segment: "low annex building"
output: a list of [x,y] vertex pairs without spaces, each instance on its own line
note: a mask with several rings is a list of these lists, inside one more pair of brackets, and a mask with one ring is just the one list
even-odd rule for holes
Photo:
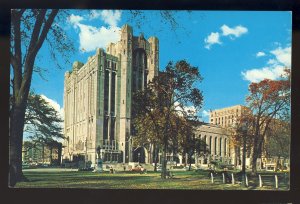
[[225,129],[217,125],[215,125],[207,123],[202,123],[197,126],[195,131],[195,135],[203,141],[205,141],[207,145],[209,152],[204,152],[204,154],[197,156],[197,160],[195,162],[196,165],[201,165],[210,163],[210,161],[218,160],[224,163],[230,164],[231,163],[231,159],[232,151],[230,147],[230,138]]

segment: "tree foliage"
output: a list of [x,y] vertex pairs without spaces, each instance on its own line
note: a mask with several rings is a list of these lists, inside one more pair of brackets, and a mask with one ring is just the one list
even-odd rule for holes
[[10,154],[9,165],[10,163],[9,178],[9,185],[13,186],[23,178],[21,162],[22,154],[23,133],[25,118],[25,113],[27,105],[27,101],[31,84],[33,71],[34,72],[42,73],[43,69],[37,66],[35,62],[39,51],[46,40],[50,48],[50,56],[55,59],[56,54],[61,53],[63,56],[74,48],[71,42],[66,36],[63,31],[54,20],[58,15],[59,9],[11,9],[11,45],[10,52],[11,74],[11,88],[12,94],[10,112]]
[[24,131],[28,134],[28,138],[32,140],[33,142],[37,142],[42,144],[46,144],[50,143],[59,138],[64,138],[62,131],[62,127],[61,126],[63,121],[61,117],[57,111],[47,102],[40,95],[34,94],[29,94],[26,112],[25,117],[25,121],[26,127],[25,125]]
[[263,148],[263,145],[266,139],[268,131],[271,136],[274,133],[269,131],[271,127],[271,123],[277,120],[282,120],[286,119],[290,117],[290,70],[286,70],[286,74],[279,80],[273,80],[265,79],[258,83],[251,83],[249,87],[249,95],[246,100],[250,109],[253,114],[249,114],[247,120],[250,121],[251,127],[250,129],[252,138],[252,145],[253,149],[252,154],[252,174],[257,172],[256,164],[257,158],[261,156]]
[[[197,67],[193,67],[186,61],[182,60],[174,64],[169,62],[164,72],[160,72],[158,76],[154,77],[153,81],[149,83],[145,89],[136,93],[134,97],[135,109],[133,116],[135,119],[134,127],[139,130],[138,136],[140,136],[139,140],[144,140],[146,139],[159,144],[163,152],[162,178],[166,178],[166,155],[170,149],[178,149],[178,145],[180,140],[184,141],[191,133],[189,120],[195,120],[198,118],[195,114],[202,106],[203,97],[201,91],[194,85],[201,82],[202,78]],[[150,134],[143,134],[144,132]],[[187,107],[193,107],[192,109]]]
[[291,131],[290,122],[286,121],[283,121],[275,120],[271,122],[270,127],[267,133],[267,136],[265,146],[265,152],[268,157],[287,158],[289,158],[290,154],[290,143],[291,139],[290,137]]

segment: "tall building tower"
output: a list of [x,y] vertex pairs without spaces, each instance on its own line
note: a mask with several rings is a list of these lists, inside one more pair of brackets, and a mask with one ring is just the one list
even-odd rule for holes
[[121,37],[119,42],[115,43],[110,43],[107,47],[106,52],[102,49],[97,49],[96,54],[88,59],[88,63],[74,62],[73,69],[65,74],[64,102],[65,118],[65,124],[64,129],[66,138],[64,147],[63,157],[72,160],[81,160],[90,161],[94,164],[97,156],[96,150],[99,146],[104,156],[104,161],[110,161],[127,162],[131,160],[131,154],[129,144],[131,133],[132,96],[135,91],[143,89],[148,82],[152,80],[154,76],[158,75],[159,53],[159,40],[155,37],[150,37],[147,41],[142,34],[139,36],[133,36],[133,29],[128,25],[124,25],[121,29],[120,33]]

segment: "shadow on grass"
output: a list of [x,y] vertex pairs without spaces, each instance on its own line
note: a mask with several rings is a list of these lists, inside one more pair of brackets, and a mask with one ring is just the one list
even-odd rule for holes
[[[73,172],[24,172],[24,174],[29,180],[29,182],[21,182],[18,187],[25,188],[81,188],[79,189],[87,188],[110,189],[185,189],[214,190],[276,190],[272,179],[264,182],[264,187],[260,189],[259,185],[258,176],[249,176],[249,187],[246,188],[239,184],[232,185],[230,182],[223,184],[222,176],[218,175],[215,179],[215,183],[212,184],[207,171],[199,172],[174,172],[175,177],[170,179],[162,180],[160,176],[160,172],[149,172],[146,174],[142,174],[131,172],[118,172],[115,174],[110,174],[106,172],[102,173],[84,172],[79,172],[75,171]],[[288,190],[288,186],[280,176],[279,181],[279,190]]]

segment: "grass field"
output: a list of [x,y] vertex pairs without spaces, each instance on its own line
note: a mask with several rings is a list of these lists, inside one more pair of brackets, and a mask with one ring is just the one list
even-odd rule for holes
[[[101,173],[70,171],[64,171],[60,170],[54,171],[47,170],[39,171],[32,171],[28,170],[23,172],[29,181],[25,182],[21,182],[16,185],[17,188],[78,188],[83,189],[83,188],[106,189],[181,189],[220,190],[275,190],[274,186],[271,181],[268,185],[267,181],[264,187],[260,187],[249,180],[250,187],[244,187],[240,184],[222,184],[222,177],[216,177],[212,184],[207,171],[199,171],[201,172],[189,171],[175,172],[175,177],[171,179],[161,180],[159,172],[149,172],[146,174],[142,174],[127,172],[121,172],[114,174],[110,174],[106,172]],[[288,186],[285,184],[279,184],[279,190],[288,190]]]

